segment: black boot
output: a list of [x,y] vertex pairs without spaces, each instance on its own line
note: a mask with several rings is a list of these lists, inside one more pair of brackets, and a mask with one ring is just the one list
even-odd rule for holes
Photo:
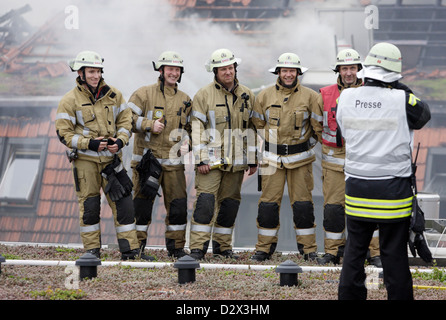
[[168,256],[171,257],[177,258],[178,259],[188,254],[182,249],[184,248],[180,248],[176,249],[170,250],[168,252]]
[[192,249],[190,254],[188,255],[191,257],[195,259],[196,260],[200,260],[204,258],[205,254],[206,253],[202,250],[198,249]]
[[331,263],[335,264],[339,264],[340,260],[341,259],[337,256],[331,255],[333,254],[325,253],[323,257],[319,258],[318,256],[317,261],[317,263],[320,265],[325,265]]
[[271,255],[265,252],[261,251],[257,251],[251,258],[251,260],[260,261],[260,262],[263,261],[270,259]]
[[86,250],[87,253],[90,253],[97,257],[99,260],[100,258],[100,248],[96,248],[92,249]]
[[309,252],[311,253],[304,254],[304,260],[307,261],[315,261],[318,257],[318,256],[316,252]]
[[225,250],[218,253],[214,253],[214,257],[216,257],[220,256],[225,258],[238,259],[239,259],[239,256],[234,254],[232,250],[228,249],[229,250]]
[[140,259],[148,261],[154,261],[155,259],[155,258],[149,255],[144,254],[141,250],[142,249],[135,249],[125,252],[122,253],[122,258],[120,258],[124,261],[129,260]]

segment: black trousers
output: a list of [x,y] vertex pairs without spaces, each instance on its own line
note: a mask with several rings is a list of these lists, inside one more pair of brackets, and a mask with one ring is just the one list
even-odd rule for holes
[[[407,248],[410,219],[409,218],[396,222],[378,223],[379,233],[380,254],[383,267],[384,283],[386,287],[389,300],[413,300],[413,284],[409,266]],[[367,289],[365,283],[366,277],[364,265],[368,248],[373,232],[376,230],[377,222],[359,220],[346,215],[347,219],[347,230],[348,234],[345,249],[338,293],[339,300],[356,300],[360,299],[365,300],[367,297]]]

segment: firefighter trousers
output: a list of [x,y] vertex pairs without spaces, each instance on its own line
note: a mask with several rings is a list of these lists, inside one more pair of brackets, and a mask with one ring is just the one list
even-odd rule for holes
[[[409,261],[407,251],[407,247],[409,232],[410,219],[406,219],[396,222],[378,223],[381,258],[383,268],[384,282],[388,295],[388,300],[413,300],[413,285],[412,278],[409,266]],[[365,283],[366,277],[364,264],[371,238],[376,229],[376,222],[364,221],[352,218],[347,215],[347,228],[348,234],[340,279],[338,294],[338,298],[349,300],[361,299],[365,300],[367,297],[367,289]]]
[[[100,190],[105,188],[107,181],[100,173],[109,163],[98,163],[90,161],[77,159],[71,164],[77,171],[77,180],[74,187],[79,186],[76,192],[78,199],[80,214],[80,233],[84,248],[88,250],[102,247],[101,246],[100,210],[101,206],[101,195]],[[111,208],[114,220],[119,248],[121,252],[126,252],[138,248],[138,244],[135,226],[135,221],[134,212],[131,195],[114,202],[106,195],[107,201]]]
[[[172,170],[163,168],[159,181],[162,192],[158,191],[162,196],[164,205],[166,212],[165,223],[166,227],[165,234],[166,248],[170,253],[175,249],[181,249],[185,247],[187,216],[187,203],[186,180],[183,167]],[[147,242],[148,230],[152,220],[152,214],[155,198],[148,199],[142,196],[139,192],[140,188],[138,171],[133,170],[134,198],[133,200],[135,208],[136,224],[138,239],[140,246],[145,246]]]
[[[288,186],[288,192],[293,215],[293,219],[297,245],[298,249],[301,254],[306,254],[316,252],[317,248],[315,231],[316,227],[314,220],[314,207],[312,199],[312,191],[314,186],[312,168],[312,163],[293,169],[280,168],[276,168],[272,174],[262,174],[261,178],[262,182],[262,194],[259,200],[257,221],[258,235],[256,250],[271,254],[275,251],[278,240],[278,233],[280,226],[280,222],[279,213],[284,190],[285,182]],[[261,173],[266,171],[261,169]]]
[[229,172],[215,169],[206,174],[201,174],[196,170],[195,183],[197,199],[194,206],[194,210],[191,221],[190,238],[190,249],[199,249],[206,252],[212,237],[212,243],[213,253],[217,254],[232,249],[232,242],[233,230],[241,199],[241,186],[243,181],[244,171]]
[[[323,167],[322,172],[324,204],[324,217],[323,221],[324,233],[324,247],[325,253],[342,256],[342,252],[345,245],[345,176],[343,171],[335,170],[329,168]],[[371,240],[369,247],[370,257],[375,257],[380,255],[379,248],[379,231],[376,229]]]

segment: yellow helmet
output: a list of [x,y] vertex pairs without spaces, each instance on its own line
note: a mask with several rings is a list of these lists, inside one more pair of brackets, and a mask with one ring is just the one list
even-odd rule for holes
[[230,65],[236,63],[238,66],[241,62],[241,59],[235,57],[232,51],[222,48],[223,49],[218,49],[213,52],[210,59],[205,65],[206,70],[209,72],[213,72],[214,68],[222,67]]
[[301,75],[306,71],[309,69],[301,66],[301,62],[299,56],[293,53],[287,53],[289,52],[281,54],[277,60],[276,66],[268,70],[274,74],[278,74],[280,68],[297,68],[298,70],[298,74]]
[[339,72],[339,66],[344,65],[353,65],[357,64],[358,66],[358,71],[362,70],[362,66],[359,53],[356,50],[352,49],[342,49],[338,54],[336,58],[336,62],[334,70],[335,72]]
[[178,53],[174,51],[166,51],[161,54],[156,62],[152,62],[155,71],[157,71],[163,66],[172,66],[179,67],[183,70],[181,71],[184,72],[183,60],[179,53]]
[[378,66],[389,71],[401,73],[402,69],[402,56],[400,50],[395,45],[388,43],[383,42],[377,44],[372,47],[367,56],[364,62],[364,66]]
[[73,72],[79,70],[84,67],[103,68],[103,64],[102,64],[104,60],[99,54],[93,51],[82,51],[77,55],[75,59],[68,62],[70,67]]

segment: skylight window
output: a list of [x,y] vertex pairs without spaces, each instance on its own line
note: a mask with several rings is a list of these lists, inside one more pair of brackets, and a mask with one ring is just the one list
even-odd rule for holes
[[11,138],[3,138],[0,142],[0,212],[10,212],[23,211],[25,212],[34,211],[36,207],[41,183],[44,160],[47,143],[47,139]]

